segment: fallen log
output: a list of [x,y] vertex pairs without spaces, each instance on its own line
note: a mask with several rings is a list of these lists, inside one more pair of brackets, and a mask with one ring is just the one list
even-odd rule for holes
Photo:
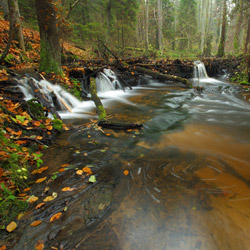
[[163,81],[177,81],[182,83],[189,88],[191,88],[192,84],[191,83],[188,79],[177,76],[166,74],[160,73],[156,71],[152,71],[152,70],[140,67],[134,67],[133,70],[134,71],[138,73],[145,74],[145,75],[149,75],[155,79]]
[[51,113],[56,116],[57,119],[61,119],[61,118],[56,110],[56,108],[52,106],[50,102],[49,101],[45,99],[45,97],[40,91],[38,87],[37,87],[32,79],[30,79],[29,78],[28,83],[32,89],[33,91],[33,93],[36,99],[45,107],[50,110]]
[[107,121],[100,121],[99,123],[98,121],[98,126],[99,126],[103,128],[111,129],[116,130],[121,130],[136,129],[140,129],[144,126],[141,124],[129,124],[119,123],[115,123]]
[[91,98],[94,102],[95,103],[98,116],[99,121],[103,121],[106,120],[106,112],[100,99],[97,94],[96,85],[96,83],[95,78],[91,77],[90,80],[90,88]]

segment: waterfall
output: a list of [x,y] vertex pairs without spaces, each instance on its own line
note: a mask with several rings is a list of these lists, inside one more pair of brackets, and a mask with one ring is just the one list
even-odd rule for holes
[[199,61],[195,61],[194,63],[193,78],[192,80],[194,88],[195,87],[203,87],[203,83],[210,79],[207,74],[205,66],[203,62]]
[[[53,84],[45,80],[38,81],[33,78],[27,78],[20,80],[19,90],[20,89],[24,95],[24,100],[29,100],[35,98],[34,92],[30,86],[28,81],[33,81],[33,83],[39,90],[43,95],[51,104],[52,106],[56,108],[60,115],[64,118],[69,118],[76,117],[75,114],[81,114],[81,118],[84,112],[88,112],[95,107],[93,101],[85,101],[81,102],[74,96],[62,87],[58,85]],[[122,89],[122,87],[115,74],[112,70],[108,69],[104,69],[104,71],[99,73],[96,78],[97,93],[101,93],[115,90]],[[90,97],[89,88],[86,88],[82,90]]]
[[208,77],[204,63],[200,61],[195,61],[194,64],[195,68],[194,66],[194,78],[205,79],[203,78],[208,78]]

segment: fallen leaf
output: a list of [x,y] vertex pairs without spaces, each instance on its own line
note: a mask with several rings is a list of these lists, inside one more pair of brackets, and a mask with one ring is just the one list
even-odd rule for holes
[[43,250],[44,248],[44,242],[39,240],[39,242],[38,240],[35,246],[35,249],[38,250]]
[[76,174],[81,175],[83,174],[83,171],[82,170],[78,170],[77,169]]
[[51,196],[46,197],[43,201],[46,202],[54,200],[57,196],[57,193],[54,192]]
[[40,183],[46,180],[48,178],[46,177],[42,178],[38,179],[37,178],[36,183]]
[[59,172],[64,172],[65,170],[66,169],[62,168],[57,171]]
[[127,171],[126,169],[123,173],[125,173],[123,174],[127,176],[129,173],[128,169]]
[[44,167],[43,167],[39,169],[37,169],[33,171],[32,170],[32,174],[40,174],[48,169],[48,166]]
[[62,191],[64,192],[69,191],[73,191],[75,188],[66,187],[61,190]]
[[57,220],[61,217],[62,213],[60,212],[54,215],[50,218],[50,222],[52,222]]
[[38,197],[32,195],[27,201],[31,204],[37,201],[38,199]]
[[89,178],[89,182],[95,183],[96,182],[96,178],[95,175],[93,175]]
[[1,178],[4,172],[2,168],[0,166],[0,176]]
[[41,136],[37,136],[36,139],[39,140],[43,139],[43,137]]
[[45,205],[45,203],[40,203],[34,208],[37,209],[38,209]]
[[26,192],[30,190],[32,188],[27,188],[22,191],[25,192]]
[[106,134],[106,136],[111,136],[111,134]]
[[42,124],[38,121],[34,121],[32,122],[34,126],[38,127]]
[[5,245],[4,245],[0,247],[0,250],[6,250],[7,249]]
[[61,168],[64,168],[70,165],[71,164],[65,164],[61,165]]
[[6,228],[7,231],[10,232],[14,231],[16,229],[17,225],[13,220]]
[[17,195],[20,197],[24,197],[28,194],[25,193],[21,193]]
[[88,174],[86,175],[91,175],[92,173],[91,169],[89,167],[85,167],[81,170],[86,173]]
[[47,126],[45,127],[49,130],[52,130],[54,128],[51,126]]
[[30,226],[34,227],[39,225],[43,222],[41,221],[35,221],[31,223]]

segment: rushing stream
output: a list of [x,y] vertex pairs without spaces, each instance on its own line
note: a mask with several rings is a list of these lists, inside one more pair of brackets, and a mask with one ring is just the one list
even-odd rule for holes
[[[62,134],[55,144],[45,152],[44,161],[50,168],[41,177],[51,175],[60,169],[61,165],[67,163],[71,166],[66,171],[57,173],[57,178],[49,184],[40,184],[39,188],[32,189],[34,195],[41,196],[47,186],[51,187],[41,199],[55,191],[59,196],[40,209],[29,212],[20,222],[20,239],[13,249],[33,249],[38,240],[43,241],[46,249],[90,249],[159,250],[196,250],[249,249],[250,239],[250,104],[239,93],[239,89],[225,82],[205,77],[199,79],[199,84],[205,88],[201,94],[192,89],[186,89],[177,83],[162,84],[151,81],[148,85],[136,87],[132,90],[120,90],[100,93],[108,113],[116,121],[144,123],[144,128],[139,131],[117,131],[105,130],[105,134],[99,131],[81,125],[88,121],[87,118],[95,116],[94,106],[89,104],[87,114],[81,115],[81,107],[73,115],[65,114],[64,118],[70,118],[74,123],[73,129]],[[86,182],[83,176],[76,175],[76,168],[81,168],[90,164],[97,180],[94,184]],[[49,219],[53,214],[64,211],[60,220],[50,223]],[[44,221],[39,226],[31,228],[28,224],[35,220]],[[60,192],[63,187],[76,188],[71,192]],[[128,170],[130,175],[124,175],[124,170]]]

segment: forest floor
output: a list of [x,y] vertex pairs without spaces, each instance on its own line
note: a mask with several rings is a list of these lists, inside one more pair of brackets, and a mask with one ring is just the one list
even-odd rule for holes
[[[63,46],[64,50],[64,58],[63,75],[57,75],[53,74],[47,75],[39,70],[39,32],[28,28],[24,28],[23,31],[26,43],[27,50],[24,52],[18,49],[17,44],[13,44],[4,62],[0,67],[0,138],[1,142],[0,149],[0,195],[0,235],[3,231],[6,239],[6,230],[9,234],[16,229],[17,225],[15,221],[18,215],[22,216],[21,212],[26,210],[29,205],[35,203],[39,197],[30,194],[30,186],[35,183],[43,183],[48,177],[39,178],[35,180],[29,181],[30,176],[43,173],[49,168],[44,166],[41,158],[42,154],[42,150],[52,143],[60,132],[70,129],[60,120],[56,119],[52,120],[44,115],[49,110],[41,106],[32,104],[28,105],[23,99],[19,92],[15,92],[10,86],[15,85],[16,79],[27,75],[34,76],[38,79],[45,78],[54,83],[61,84],[74,94],[79,95],[80,91],[80,79],[84,76],[86,68],[90,68],[93,70],[107,66],[113,67],[115,58],[109,59],[105,61],[101,59],[95,59],[85,50],[80,49],[70,43],[64,42]],[[179,60],[163,59],[157,60],[140,57],[121,60],[124,66],[118,69],[123,72],[124,79],[129,80],[132,86],[137,81],[141,74],[140,68],[149,69],[157,73],[175,75],[185,78],[191,78],[193,70],[193,62],[188,60]],[[0,18],[0,53],[2,53],[8,40],[8,31],[9,23]],[[225,65],[232,69],[230,62],[235,62],[234,67],[240,64],[239,59],[227,59]],[[213,60],[207,60],[207,64],[210,65],[210,73],[214,74],[219,73],[214,71]],[[4,244],[1,245],[2,236],[0,239],[0,250],[6,249]],[[216,61],[215,64],[221,71],[222,69],[220,62]],[[85,174],[91,174],[91,169],[85,168]],[[61,214],[56,214],[52,221],[59,218]],[[38,204],[37,209],[45,204]],[[34,226],[38,225],[40,222],[34,222]],[[247,86],[245,90],[250,90]],[[51,200],[55,198],[52,195]],[[61,171],[66,167],[66,164]]]

